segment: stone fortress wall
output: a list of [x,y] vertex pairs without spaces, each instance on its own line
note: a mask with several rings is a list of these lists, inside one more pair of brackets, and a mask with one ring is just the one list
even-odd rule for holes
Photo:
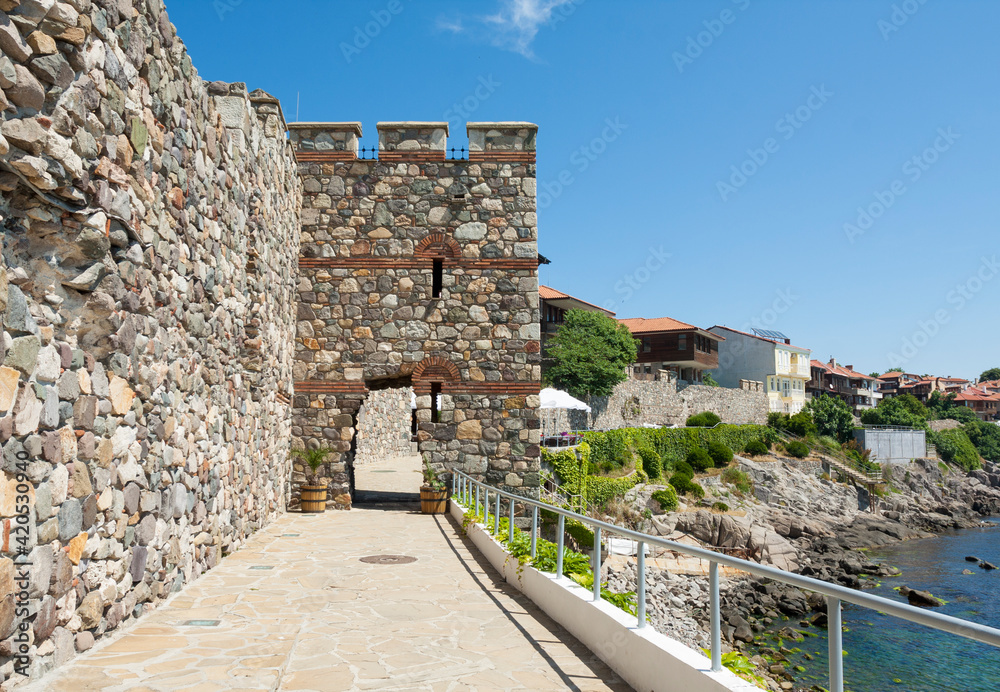
[[370,390],[361,405],[356,420],[356,447],[353,463],[355,467],[371,464],[383,459],[416,454],[416,443],[411,442],[412,406],[413,389],[409,387],[390,387],[383,389]]
[[[9,681],[26,660],[33,676],[63,662],[209,569],[284,508],[288,484],[300,199],[300,181],[278,101],[240,85],[201,80],[159,0],[0,0],[0,211],[3,227],[0,299],[3,333],[0,355],[0,439],[3,443],[0,506],[0,679]],[[25,554],[31,567],[14,567],[18,552]]]
[[630,379],[617,385],[610,397],[595,397],[591,403],[591,428],[600,430],[649,425],[684,425],[689,416],[706,411],[716,412],[724,423],[741,424],[767,424],[768,395],[754,383],[747,383],[742,389],[694,385],[678,388],[675,379],[648,381]]
[[[437,470],[461,469],[495,485],[530,493],[538,486],[539,423],[537,414],[540,371],[537,236],[535,197],[535,126],[525,123],[469,123],[469,160],[446,158],[448,123],[378,123],[379,159],[358,159],[360,123],[299,123],[289,126],[302,177],[303,203],[293,429],[297,444],[334,449],[328,468],[331,506],[350,507],[350,475],[358,411],[370,388],[412,387],[416,395],[419,451]],[[304,467],[296,465],[292,488],[304,477]],[[441,395],[440,411],[433,410],[437,392]]]

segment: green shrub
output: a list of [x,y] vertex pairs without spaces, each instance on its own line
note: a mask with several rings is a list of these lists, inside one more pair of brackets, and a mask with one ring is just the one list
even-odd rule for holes
[[768,447],[764,443],[758,440],[751,440],[744,448],[744,453],[752,457],[768,454]]
[[698,483],[693,481],[690,483],[690,487],[689,491],[695,498],[700,499],[704,497],[705,493],[704,488]]
[[964,430],[960,429],[942,430],[933,435],[933,440],[942,459],[967,471],[975,470],[981,467],[980,455]]
[[809,411],[804,410],[791,416],[788,421],[788,431],[800,437],[804,437],[817,432],[817,428]]
[[605,432],[587,432],[584,437],[591,451],[590,459],[594,468],[600,468],[601,463],[610,462],[618,469],[631,463],[633,452],[647,446],[651,447],[662,457],[661,473],[664,474],[686,458],[691,449],[698,447],[704,448],[712,441],[721,442],[733,450],[742,449],[752,440],[758,440],[767,445],[777,440],[777,434],[769,427],[758,425],[739,425],[721,424],[714,428],[693,427],[675,428],[634,428]]
[[734,453],[729,447],[722,443],[717,441],[710,441],[708,447],[708,454],[713,459],[715,467],[726,467],[733,459]]
[[787,413],[773,412],[769,412],[767,418],[767,425],[776,430],[783,431],[788,429],[789,416]]
[[712,509],[715,510],[724,512],[729,511],[729,506],[723,502],[719,501],[712,504]]
[[787,453],[796,458],[805,458],[810,452],[809,448],[805,443],[798,441],[791,441],[785,445]]
[[649,479],[655,479],[660,477],[662,469],[662,461],[658,452],[651,446],[641,446],[638,451],[643,469]]
[[675,472],[680,473],[693,477],[695,472],[692,466],[685,460],[680,460],[675,466]]
[[683,473],[674,473],[670,478],[668,482],[676,491],[678,495],[685,495],[692,487],[694,483],[691,476]]
[[710,468],[714,465],[714,461],[705,449],[698,447],[690,451],[685,461],[696,471],[704,471]]
[[666,488],[654,491],[652,494],[652,499],[657,501],[660,505],[662,511],[667,512],[673,511],[677,509],[678,503],[677,493],[674,487],[668,485]]
[[734,486],[742,495],[748,495],[752,493],[753,487],[753,483],[749,476],[743,471],[736,467],[730,467],[725,469],[721,475],[721,479],[723,483]]
[[713,427],[719,424],[721,421],[720,417],[715,413],[706,411],[689,417],[686,422],[686,426],[691,427]]
[[565,520],[565,527],[566,533],[573,537],[581,548],[590,549],[594,547],[594,532],[582,523],[576,520],[570,519]]

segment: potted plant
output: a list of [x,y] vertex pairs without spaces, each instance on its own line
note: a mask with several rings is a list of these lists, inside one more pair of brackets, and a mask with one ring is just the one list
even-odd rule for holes
[[316,449],[292,450],[292,454],[305,462],[311,472],[307,474],[306,483],[301,486],[301,512],[306,513],[321,513],[325,511],[327,496],[327,482],[319,476],[319,469],[325,462],[326,457],[334,450],[322,447]]
[[421,512],[427,514],[443,514],[447,511],[448,501],[448,492],[446,483],[437,476],[437,472],[430,466],[429,462],[425,460],[423,475],[423,484],[420,489]]

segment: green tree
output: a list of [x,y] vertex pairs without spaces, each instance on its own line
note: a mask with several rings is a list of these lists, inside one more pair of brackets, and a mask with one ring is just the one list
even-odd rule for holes
[[861,417],[863,423],[871,425],[892,425],[910,427],[927,430],[927,422],[928,412],[921,402],[911,395],[905,394],[900,396],[883,399],[876,408],[863,411]]
[[963,429],[981,456],[993,462],[1000,462],[1000,426],[976,419],[965,424]]
[[577,397],[602,396],[610,395],[615,386],[626,379],[626,368],[637,360],[637,342],[627,327],[601,313],[577,310],[571,310],[566,313],[564,322],[549,342],[546,355],[554,361],[546,374],[546,382]]
[[996,380],[1000,379],[1000,367],[995,367],[987,370],[983,372],[980,376],[980,381],[987,381]]
[[851,408],[840,398],[824,394],[810,401],[806,406],[806,410],[810,413],[820,435],[827,435],[836,437],[839,441],[845,441],[851,438],[854,425],[854,418]]
[[976,448],[970,440],[965,431],[961,429],[954,429],[941,431],[932,436],[938,452],[944,460],[965,470],[970,471],[981,467],[980,456]]
[[705,372],[703,375],[702,384],[706,386],[718,387],[721,385],[712,377],[711,373]]

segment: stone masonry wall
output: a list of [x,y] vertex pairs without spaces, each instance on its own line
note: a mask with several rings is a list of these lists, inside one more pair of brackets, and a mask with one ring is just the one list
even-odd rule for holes
[[357,415],[356,450],[354,460],[354,466],[369,464],[388,458],[409,455],[416,452],[416,445],[411,442],[412,404],[413,389],[408,387],[371,390],[364,400]]
[[768,408],[767,394],[762,391],[693,385],[688,386],[678,391],[675,380],[642,381],[630,379],[618,385],[610,397],[595,397],[590,403],[592,408],[591,425],[592,429],[612,429],[645,425],[684,425],[689,416],[705,411],[711,411],[719,415],[723,423],[744,424],[766,424]]
[[90,647],[95,639],[143,613],[218,562],[285,507],[290,432],[296,260],[298,255],[300,187],[279,104],[262,91],[248,94],[244,85],[202,81],[159,0],[0,0],[0,213],[4,227],[0,290],[3,338],[0,350],[0,438],[4,446],[0,480],[0,678],[8,690],[24,665],[33,677]]
[[[540,374],[535,193],[534,125],[523,123],[471,123],[469,160],[446,160],[447,123],[379,123],[379,159],[358,160],[359,123],[303,123],[290,125],[304,188],[293,430],[297,444],[334,449],[328,468],[331,506],[350,507],[349,467],[357,413],[369,386],[412,386],[417,396],[418,450],[437,470],[462,469],[492,484],[531,493],[538,486],[538,398]],[[441,267],[440,293],[435,296],[435,262]],[[295,467],[293,488],[303,480],[303,468]],[[441,411],[431,410],[437,390],[441,395]]]

